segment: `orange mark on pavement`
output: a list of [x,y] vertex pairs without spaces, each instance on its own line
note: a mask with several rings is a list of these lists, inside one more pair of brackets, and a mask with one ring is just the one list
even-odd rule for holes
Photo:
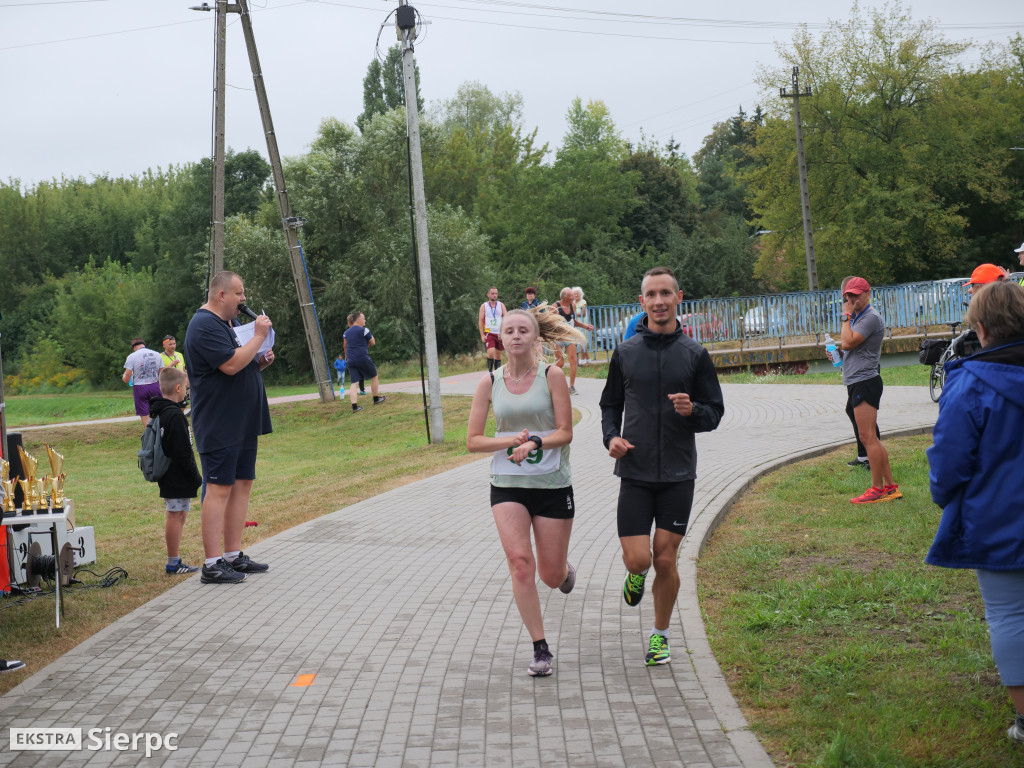
[[292,685],[292,687],[307,687],[311,685],[315,677],[315,674],[302,674],[304,675],[299,675],[295,682]]

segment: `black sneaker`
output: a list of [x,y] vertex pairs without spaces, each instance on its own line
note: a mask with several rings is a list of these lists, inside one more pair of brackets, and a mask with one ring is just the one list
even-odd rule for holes
[[856,458],[846,464],[851,467],[863,467],[870,470],[869,460],[865,459]]
[[263,573],[269,571],[269,565],[258,563],[254,561],[242,552],[240,552],[236,559],[230,562],[230,566],[235,570],[241,573]]
[[0,672],[9,672],[24,668],[26,666],[24,662],[19,660],[8,660],[0,659]]
[[363,410],[363,406],[353,405],[351,409],[353,413],[358,412]]
[[623,588],[623,596],[626,603],[631,606],[635,606],[640,602],[645,590],[645,584],[646,574],[637,574],[627,573]]
[[383,403],[386,399],[386,395],[383,395],[379,396],[374,396],[373,399],[373,404],[375,405]]
[[245,579],[245,574],[236,570],[221,557],[212,565],[203,565],[201,571],[201,577],[200,579],[202,583],[239,583]]

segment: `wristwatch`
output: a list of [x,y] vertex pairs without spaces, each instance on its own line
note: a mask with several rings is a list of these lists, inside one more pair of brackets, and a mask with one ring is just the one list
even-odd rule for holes
[[527,437],[527,441],[532,441],[536,444],[538,449],[541,449],[543,447],[543,443],[542,438],[536,435],[531,435]]
[[852,319],[852,315],[849,313],[843,313],[841,317],[841,320],[847,320],[847,321]]

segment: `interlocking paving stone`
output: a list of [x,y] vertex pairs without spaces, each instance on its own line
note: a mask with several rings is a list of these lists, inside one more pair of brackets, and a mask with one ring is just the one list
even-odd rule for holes
[[[772,764],[735,703],[707,642],[694,587],[696,555],[726,509],[761,473],[851,440],[842,387],[795,385],[724,385],[726,415],[718,431],[698,436],[698,478],[691,526],[680,553],[682,588],[671,628],[673,663],[649,669],[642,662],[653,617],[649,597],[632,609],[620,597],[624,573],[614,524],[618,483],[600,439],[599,380],[579,379],[573,404],[583,415],[575,430],[572,459],[577,506],[569,557],[578,570],[577,588],[568,596],[540,586],[546,633],[555,655],[555,675],[533,679],[525,673],[533,651],[513,602],[508,573],[488,508],[487,458],[353,505],[253,545],[251,554],[273,568],[238,585],[204,585],[194,576],[94,636],[0,698],[0,723],[12,727],[73,727],[180,734],[179,749],[155,754],[150,763],[169,766],[517,766],[618,766],[640,762],[703,768],[766,768]],[[922,388],[889,387],[879,412],[883,435],[930,430],[938,410]],[[0,766],[136,765],[138,752],[12,752],[0,748]],[[478,375],[445,379],[444,391],[469,395]],[[290,687],[299,674],[317,675],[309,688]],[[394,384],[384,390],[420,390]]]

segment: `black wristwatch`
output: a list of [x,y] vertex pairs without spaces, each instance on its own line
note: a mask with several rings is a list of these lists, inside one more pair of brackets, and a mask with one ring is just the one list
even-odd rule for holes
[[532,441],[536,444],[538,449],[542,449],[543,445],[542,438],[536,435],[531,435],[527,437],[527,441]]

